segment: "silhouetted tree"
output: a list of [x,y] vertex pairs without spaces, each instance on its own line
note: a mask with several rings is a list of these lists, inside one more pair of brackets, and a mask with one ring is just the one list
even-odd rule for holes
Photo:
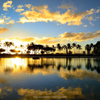
[[54,52],[56,50],[54,48],[47,46],[43,48],[44,51],[48,53],[50,50],[50,52]]
[[24,49],[24,45],[20,45],[21,51],[21,55],[23,53]]
[[66,54],[68,54],[68,47],[65,45],[63,45],[62,48],[66,50]]
[[81,48],[82,50],[81,45],[78,44],[77,47],[78,50],[79,48],[79,54],[80,52]]
[[67,44],[68,52],[69,53],[72,48],[71,44],[69,43]]
[[87,49],[87,54],[90,54],[91,49],[91,45],[87,44],[85,47],[86,51]]
[[57,46],[58,50],[61,51],[62,49],[61,45],[58,43]]
[[74,53],[75,55],[75,51],[76,43],[73,43],[72,46],[74,49]]
[[7,47],[7,53],[8,51],[8,47],[13,46],[14,46],[14,43],[12,42],[8,42],[8,41],[4,43],[5,44],[3,45]]

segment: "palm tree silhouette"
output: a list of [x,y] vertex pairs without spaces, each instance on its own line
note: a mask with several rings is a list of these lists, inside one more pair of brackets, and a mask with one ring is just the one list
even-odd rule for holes
[[72,46],[74,49],[74,53],[75,55],[75,51],[76,43],[73,43]]
[[72,49],[72,47],[70,43],[67,44],[68,52],[69,53],[70,53],[70,49]]
[[87,54],[90,54],[91,49],[91,45],[87,44],[85,47],[86,51],[87,49]]
[[13,46],[14,46],[14,43],[12,42],[8,42],[8,41],[4,43],[4,47],[5,45],[7,47],[7,51],[9,54],[8,50],[8,47]]
[[63,45],[62,48],[64,48],[66,50],[66,54],[68,54],[68,47],[65,45]]
[[79,55],[80,53],[81,48],[82,50],[81,45],[78,44],[77,47],[78,50],[79,48]]
[[20,47],[22,50],[21,51],[21,55],[23,53],[24,49],[24,45],[20,45]]
[[58,50],[61,51],[62,49],[61,45],[58,43],[57,46]]

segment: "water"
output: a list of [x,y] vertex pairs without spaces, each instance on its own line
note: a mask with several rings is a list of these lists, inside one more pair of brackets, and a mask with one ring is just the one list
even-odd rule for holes
[[36,60],[37,59],[33,60],[32,58],[0,58],[0,100],[46,100],[55,100],[59,99],[64,100],[100,100],[100,59],[92,58],[69,58],[71,59],[65,58],[43,58]]

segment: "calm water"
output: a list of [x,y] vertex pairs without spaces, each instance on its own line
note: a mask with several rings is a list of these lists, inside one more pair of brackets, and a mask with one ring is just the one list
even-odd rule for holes
[[85,58],[72,58],[68,59],[64,58],[43,58],[36,60],[31,59],[33,58],[0,58],[0,100],[39,100],[37,99],[46,100],[46,99],[51,100],[59,99],[66,100],[100,100],[100,59],[96,59],[90,58],[91,59]]

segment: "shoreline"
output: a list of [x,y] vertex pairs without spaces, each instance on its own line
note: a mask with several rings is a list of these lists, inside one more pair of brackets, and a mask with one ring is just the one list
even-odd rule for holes
[[85,55],[79,54],[81,55],[77,54],[79,55],[72,55],[60,54],[58,55],[54,54],[50,54],[46,55],[48,54],[42,55],[35,55],[21,54],[17,54],[13,55],[9,54],[0,54],[0,58],[13,58],[17,57],[22,58],[36,58],[34,57],[43,58],[100,58],[100,55]]

